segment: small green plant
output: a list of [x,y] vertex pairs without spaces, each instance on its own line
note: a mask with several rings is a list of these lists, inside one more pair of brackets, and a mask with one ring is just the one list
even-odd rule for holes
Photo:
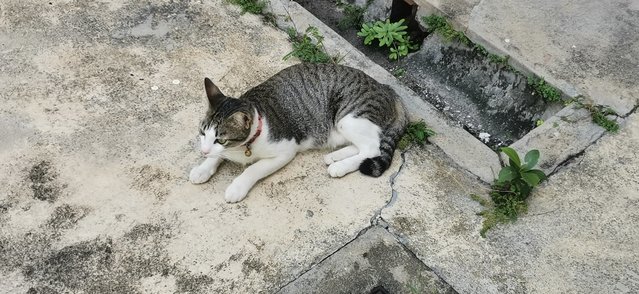
[[397,147],[401,150],[405,150],[409,145],[413,144],[422,145],[426,142],[428,138],[437,134],[422,121],[418,122],[411,122],[407,127],[404,134],[398,143]]
[[609,115],[618,116],[618,115],[614,110],[607,106],[603,105],[598,105],[585,101],[585,97],[581,95],[574,97],[563,100],[565,106],[566,105],[573,103],[580,108],[585,108],[591,114],[592,120],[594,123],[600,126],[610,133],[614,133],[618,132],[620,128],[619,124],[615,121],[608,118]]
[[379,21],[372,23],[363,24],[361,30],[356,34],[359,36],[364,38],[364,45],[371,45],[375,39],[377,40],[379,47],[388,47],[390,51],[389,59],[396,60],[407,55],[410,50],[416,50],[418,46],[412,43],[406,33],[407,26],[403,25],[405,19],[402,19],[396,22],[392,23],[387,19],[385,22]]
[[242,13],[244,13],[248,12],[254,14],[262,14],[263,10],[266,6],[266,2],[265,1],[255,0],[226,0],[229,2],[236,5],[240,6],[242,9]]
[[528,77],[528,85],[532,87],[536,93],[542,96],[543,99],[548,102],[561,102],[561,92],[549,84],[542,78]]
[[299,34],[294,28],[289,28],[288,31],[289,38],[293,46],[293,50],[282,59],[287,60],[291,57],[296,57],[302,61],[314,63],[324,63],[333,62],[337,63],[337,58],[333,58],[327,54],[323,45],[323,36],[321,35],[316,27],[310,26],[306,29],[305,34]]
[[450,41],[457,41],[461,43],[470,46],[471,42],[463,32],[455,30],[451,24],[443,17],[438,15],[432,15],[421,18],[427,24],[429,32],[435,32],[440,34],[445,40]]
[[599,105],[596,105],[581,103],[581,106],[585,108],[590,112],[593,122],[598,125],[602,127],[607,131],[611,133],[617,133],[620,127],[617,122],[612,120],[607,117],[609,115],[617,115],[617,113],[613,110],[611,108]]
[[618,132],[619,128],[619,126],[617,122],[609,119],[605,116],[608,115],[604,112],[596,111],[591,113],[593,121],[593,122],[602,127],[607,131],[613,133],[614,133]]
[[362,7],[352,4],[340,1],[338,1],[337,6],[342,8],[343,10],[344,17],[338,22],[337,27],[341,30],[345,30],[352,27],[354,28],[358,28],[362,25],[363,21],[363,17],[366,7]]
[[546,179],[545,173],[538,169],[532,169],[537,165],[540,154],[538,150],[531,150],[525,155],[523,164],[515,149],[504,147],[500,150],[507,155],[509,159],[509,164],[500,170],[498,177],[491,187],[489,194],[492,201],[492,205],[486,200],[477,195],[471,195],[471,198],[477,201],[487,209],[478,214],[484,216],[483,226],[479,234],[484,238],[487,231],[497,224],[516,220],[520,214],[527,212],[527,205],[525,201],[535,187],[540,183]]
[[394,70],[392,74],[396,77],[399,78],[406,74],[406,69],[402,68],[398,68]]
[[544,122],[544,120],[542,119],[537,119],[535,122],[535,126],[537,127],[541,126]]
[[489,53],[487,56],[492,63],[503,65],[507,65],[510,57],[508,55],[504,56],[496,55],[498,54]]

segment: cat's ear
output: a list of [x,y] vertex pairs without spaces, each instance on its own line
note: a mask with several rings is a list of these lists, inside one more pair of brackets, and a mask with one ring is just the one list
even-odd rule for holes
[[237,122],[237,124],[241,126],[245,129],[250,129],[252,121],[252,119],[247,113],[239,111],[240,112],[237,112],[232,115],[233,119]]
[[204,83],[207,96],[211,108],[216,109],[222,101],[223,100],[225,96],[220,90],[209,78],[205,78]]

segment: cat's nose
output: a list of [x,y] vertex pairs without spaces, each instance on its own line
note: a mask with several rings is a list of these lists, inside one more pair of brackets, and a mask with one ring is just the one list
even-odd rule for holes
[[202,148],[201,150],[203,155],[205,155],[205,156],[209,154],[210,153],[210,149],[208,148]]

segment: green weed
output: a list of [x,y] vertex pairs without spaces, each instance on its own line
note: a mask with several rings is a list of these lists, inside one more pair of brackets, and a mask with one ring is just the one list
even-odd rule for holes
[[422,145],[427,142],[428,138],[437,134],[422,121],[418,122],[411,122],[407,127],[404,134],[398,143],[397,147],[401,150],[405,150],[412,144]]
[[611,120],[606,116],[611,115],[618,115],[615,111],[610,108],[605,106],[580,103],[581,106],[585,108],[590,112],[593,122],[598,125],[602,127],[607,131],[611,133],[615,133],[619,131],[620,125],[615,121]]
[[436,32],[440,34],[445,40],[450,41],[457,41],[465,45],[469,45],[472,43],[463,32],[455,30],[453,27],[444,17],[436,15],[432,15],[421,18],[427,24],[429,32]]
[[597,111],[594,112],[591,112],[593,122],[602,127],[607,131],[613,133],[614,133],[618,132],[619,128],[618,122],[608,119],[604,113]]
[[372,23],[363,24],[361,30],[356,34],[359,36],[364,38],[364,45],[371,45],[375,39],[378,43],[379,47],[388,47],[390,52],[389,59],[396,60],[407,55],[410,50],[415,50],[419,47],[415,44],[411,43],[406,31],[407,27],[403,25],[404,19],[392,23],[387,19],[385,22],[379,21]]
[[548,83],[542,78],[528,77],[528,85],[531,86],[536,93],[542,96],[543,99],[548,102],[561,102],[561,92]]
[[248,12],[254,14],[262,14],[263,10],[266,6],[266,2],[265,1],[255,0],[226,0],[230,3],[240,6],[242,9],[242,13],[244,13]]
[[293,50],[282,59],[287,60],[291,57],[295,57],[305,62],[318,63],[338,62],[338,58],[334,58],[327,54],[323,45],[323,37],[319,32],[316,27],[310,26],[306,29],[305,34],[299,34],[294,28],[289,28],[288,32],[289,38],[293,46]]
[[394,70],[392,74],[396,77],[399,78],[405,75],[406,71],[406,69],[402,68],[398,68]]
[[339,21],[337,25],[338,29],[343,30],[353,27],[358,29],[362,25],[363,21],[363,15],[367,7],[362,7],[352,4],[338,1],[337,5],[343,9],[344,17]]
[[472,199],[479,202],[486,209],[478,214],[484,217],[483,227],[480,231],[480,236],[485,237],[486,232],[497,224],[516,220],[519,215],[527,212],[527,205],[525,201],[535,187],[540,183],[546,179],[545,173],[538,169],[533,169],[537,164],[540,154],[538,150],[531,150],[525,155],[523,164],[515,149],[504,147],[500,150],[507,155],[509,159],[509,164],[501,169],[497,179],[493,184],[489,193],[492,203],[475,194],[471,195]]

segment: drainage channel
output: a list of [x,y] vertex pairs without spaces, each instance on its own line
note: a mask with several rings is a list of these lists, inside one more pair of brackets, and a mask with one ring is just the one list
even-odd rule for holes
[[402,83],[419,95],[421,99],[431,104],[449,118],[458,123],[467,131],[494,150],[514,143],[536,127],[536,122],[545,120],[551,117],[561,109],[562,105],[546,103],[528,84],[525,76],[491,60],[486,56],[478,53],[470,47],[458,42],[446,41],[438,35],[426,33],[415,17],[418,8],[413,1],[395,0],[386,2],[386,6],[368,5],[363,15],[367,18],[373,20],[389,18],[392,22],[405,18],[411,40],[421,45],[420,49],[397,61],[389,60],[387,51],[374,44],[370,46],[364,45],[361,37],[357,36],[358,26],[344,21],[352,17],[344,13],[344,5],[337,5],[334,0],[295,0],[302,6],[331,28],[378,65],[395,74]]

